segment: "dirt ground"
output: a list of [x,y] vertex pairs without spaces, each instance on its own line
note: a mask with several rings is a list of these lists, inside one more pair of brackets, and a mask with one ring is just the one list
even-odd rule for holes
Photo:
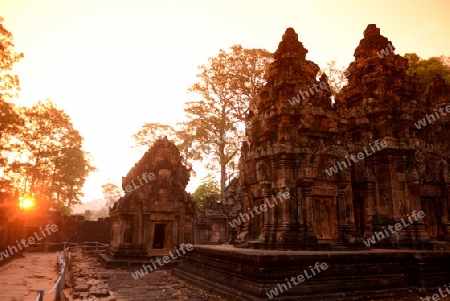
[[[23,253],[24,257],[20,257],[13,260],[0,267],[0,301],[35,301],[36,299],[38,290],[43,290],[47,292],[53,288],[57,278],[56,257],[56,251],[49,253]],[[54,293],[44,294],[44,301],[54,300],[55,296]]]

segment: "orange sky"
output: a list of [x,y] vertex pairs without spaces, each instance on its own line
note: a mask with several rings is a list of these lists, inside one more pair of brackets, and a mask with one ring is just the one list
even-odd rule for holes
[[[131,136],[144,122],[159,122],[173,125],[183,119],[183,103],[192,98],[185,90],[196,81],[197,65],[206,63],[208,57],[215,56],[220,48],[226,49],[237,43],[249,48],[263,48],[274,52],[286,27],[293,27],[299,35],[299,39],[309,51],[307,57],[322,67],[329,61],[338,60],[339,66],[348,65],[367,25],[374,22],[381,30],[381,34],[392,40],[398,54],[413,52],[424,58],[442,55],[450,56],[450,0],[361,1],[284,0],[277,1],[253,0],[202,1],[198,0],[161,1],[145,0],[0,0],[0,14],[4,19],[4,25],[14,36],[16,48],[26,56],[17,66],[22,90],[18,104],[26,106],[49,97],[71,116],[75,126],[85,138],[84,149],[92,153],[99,172],[91,174],[85,186],[85,202],[101,196],[101,186],[109,177],[120,185],[121,179],[140,157],[130,148],[133,143]],[[426,32],[426,23],[437,23],[437,29]],[[195,178],[189,184],[188,191],[193,191],[199,183]],[[416,31],[422,36],[409,42],[408,37]]]

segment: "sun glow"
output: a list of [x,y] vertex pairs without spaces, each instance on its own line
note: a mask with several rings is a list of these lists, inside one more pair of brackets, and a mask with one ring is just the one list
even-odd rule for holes
[[24,210],[30,210],[34,208],[35,206],[35,202],[34,198],[30,197],[21,197],[20,200],[20,208]]

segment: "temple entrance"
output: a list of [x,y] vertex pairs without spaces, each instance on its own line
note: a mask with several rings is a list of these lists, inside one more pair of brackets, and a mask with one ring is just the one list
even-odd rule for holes
[[331,200],[321,199],[316,199],[314,202],[314,224],[315,232],[318,238],[329,239],[333,237],[335,221],[335,212],[333,208]]
[[425,214],[425,216],[423,219],[425,227],[425,229],[429,235],[430,239],[438,239],[439,232],[438,231],[439,222],[438,217],[437,211],[438,207],[437,200],[434,198],[421,198],[421,207]]
[[364,199],[362,198],[358,198],[353,200],[353,207],[354,211],[355,225],[358,229],[359,233],[363,235],[365,230],[365,214]]
[[154,232],[153,249],[162,249],[164,248],[165,240],[166,225],[164,224],[155,224]]

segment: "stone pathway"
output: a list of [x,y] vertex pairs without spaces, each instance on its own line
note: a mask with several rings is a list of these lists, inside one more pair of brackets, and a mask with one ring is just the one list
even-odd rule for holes
[[[35,301],[38,290],[50,291],[56,282],[57,277],[56,262],[56,252],[49,253],[24,253],[24,257],[17,258],[1,267],[0,268],[0,301]],[[53,301],[55,297],[54,292],[49,294],[44,294],[44,301]]]
[[115,291],[117,300],[131,301],[164,300],[170,301],[179,300],[225,300],[211,295],[201,289],[190,284],[181,279],[172,275],[170,269],[165,269],[157,270],[136,280],[134,280],[130,274],[136,270],[109,270],[99,271],[99,276],[104,279],[107,279],[110,288]]
[[[87,296],[95,296],[95,301],[137,301],[160,300],[174,301],[179,300],[207,301],[214,300],[225,301],[225,299],[215,295],[212,295],[198,287],[187,282],[171,274],[171,269],[158,269],[135,280],[131,274],[135,272],[138,268],[128,269],[106,269],[98,263],[96,258],[86,256],[79,250],[72,249],[71,259],[73,268],[74,284],[73,290],[74,290],[73,300],[81,300]],[[104,293],[107,289],[108,293]]]

